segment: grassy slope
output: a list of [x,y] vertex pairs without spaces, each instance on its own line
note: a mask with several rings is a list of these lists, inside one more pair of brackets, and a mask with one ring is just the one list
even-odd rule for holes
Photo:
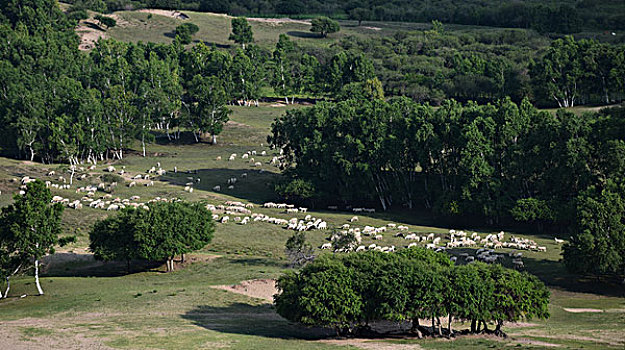
[[[52,265],[43,281],[47,293],[45,297],[11,298],[0,303],[0,320],[8,322],[6,328],[36,343],[45,339],[95,339],[109,346],[123,348],[152,348],[167,349],[222,346],[239,349],[272,347],[278,349],[332,348],[343,345],[303,340],[318,337],[320,332],[296,327],[277,317],[270,307],[258,300],[211,289],[210,285],[233,284],[246,279],[275,277],[285,270],[283,246],[290,233],[273,224],[254,223],[248,226],[219,223],[213,243],[199,254],[222,256],[208,262],[197,263],[186,269],[169,274],[151,271],[118,276],[119,266],[86,266],[76,262]],[[124,166],[130,174],[141,173],[159,161],[165,169],[199,169],[199,174],[171,173],[159,179],[154,187],[119,187],[114,194],[123,198],[138,194],[145,200],[157,196],[169,198],[175,196],[192,200],[204,199],[216,205],[230,198],[257,203],[274,199],[271,185],[277,169],[264,165],[268,171],[261,175],[240,158],[233,162],[214,160],[218,155],[225,159],[231,153],[242,153],[248,150],[270,150],[262,146],[273,118],[285,111],[284,107],[263,106],[259,108],[233,107],[232,123],[227,126],[217,146],[202,144],[171,145],[165,143],[149,146],[150,158],[131,155],[115,166]],[[551,308],[553,316],[549,321],[536,323],[530,327],[508,329],[513,337],[505,342],[530,346],[527,341],[541,341],[573,347],[602,348],[624,344],[622,332],[625,312],[575,314],[563,311],[562,307],[587,307],[603,309],[625,309],[625,299],[576,292],[593,289],[597,283],[577,283],[574,276],[566,275],[559,260],[559,249],[548,236],[524,235],[548,247],[548,253],[525,253],[527,268],[560,289],[554,289]],[[17,186],[7,180],[26,174],[42,178],[47,170],[59,167],[24,163],[0,158],[1,205],[7,204]],[[88,242],[86,232],[93,221],[106,215],[105,211],[86,208],[78,211],[67,210],[64,216],[66,232],[80,234],[79,242],[68,249],[82,253]],[[410,223],[411,231],[443,233],[449,228],[437,227],[428,217],[407,213],[377,214],[361,218],[359,225],[381,225],[390,221]],[[498,339],[467,338],[452,342],[436,340],[420,341],[407,340],[402,342],[417,343],[426,348],[477,348],[503,346]],[[236,185],[235,190],[218,193],[211,190],[215,184],[224,185],[227,178],[243,173],[248,172],[248,179]],[[312,212],[314,216],[325,218],[333,227],[344,223],[352,216],[348,213]],[[12,296],[35,292],[31,279],[23,276],[14,282]],[[202,178],[193,195],[181,190],[189,175]],[[388,232],[381,243],[401,247],[406,243]],[[323,243],[328,232],[311,231],[309,238],[316,245]],[[254,210],[285,218],[291,217],[276,210]],[[54,190],[55,194],[78,198],[74,192]],[[100,167],[88,181],[96,184]],[[615,294],[619,291],[600,289],[600,293]],[[257,158],[266,163],[270,156]],[[36,322],[28,322],[26,317],[35,318]]]

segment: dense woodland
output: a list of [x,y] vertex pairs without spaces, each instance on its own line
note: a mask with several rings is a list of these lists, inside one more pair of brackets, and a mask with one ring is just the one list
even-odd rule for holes
[[574,270],[621,275],[625,269],[625,220],[622,216],[625,193],[625,130],[622,108],[578,116],[562,110],[555,115],[537,110],[530,101],[569,107],[588,101],[611,102],[623,99],[625,62],[623,47],[567,37],[550,42],[543,52],[528,58],[542,39],[511,30],[493,38],[448,34],[437,21],[429,31],[396,34],[393,38],[347,39],[328,49],[301,47],[283,35],[271,49],[256,46],[246,21],[239,18],[231,39],[236,45],[226,51],[201,44],[186,48],[180,35],[170,45],[132,44],[103,39],[90,53],[79,52],[74,20],[70,20],[52,0],[1,0],[0,5],[0,129],[3,155],[44,162],[81,163],[123,158],[128,147],[139,143],[144,155],[155,135],[175,142],[183,131],[192,133],[198,141],[209,136],[214,144],[228,117],[228,104],[256,105],[262,97],[280,98],[289,103],[301,95],[322,101],[310,108],[293,110],[274,123],[271,144],[284,150],[288,164],[284,183],[277,186],[281,195],[317,203],[371,203],[384,209],[404,207],[425,209],[439,215],[469,217],[471,222],[504,223],[513,220],[574,230],[575,235],[565,250],[565,260]]
[[171,9],[185,9],[241,15],[266,16],[276,15],[307,16],[320,14],[360,21],[385,21],[426,22],[437,20],[447,23],[504,27],[530,28],[542,32],[575,33],[585,28],[605,30],[625,29],[625,15],[622,1],[614,0],[596,1],[592,0],[508,1],[484,0],[446,0],[442,1],[422,0],[403,0],[387,1],[355,0],[351,1],[325,0],[306,1],[302,0],[266,0],[260,1],[244,0],[71,0],[69,2],[81,7],[86,7],[99,11],[112,11],[145,7]]

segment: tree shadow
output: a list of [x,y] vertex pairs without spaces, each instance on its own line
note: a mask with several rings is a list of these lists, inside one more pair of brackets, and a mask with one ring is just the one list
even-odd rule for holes
[[43,262],[42,276],[49,277],[118,277],[141,272],[152,271],[156,271],[164,264],[161,262],[153,262],[142,260],[134,260],[130,262],[130,271],[126,262],[118,261],[104,262],[95,260],[92,254],[56,253],[46,257]]
[[315,33],[310,32],[296,31],[289,31],[288,30],[287,35],[294,37],[301,38],[321,38],[321,36]]
[[195,39],[197,40],[193,40],[194,43],[202,43],[209,47],[211,47],[213,46],[217,48],[224,49],[229,49],[233,46],[229,44],[223,44],[212,42],[200,40]]
[[258,257],[253,257],[255,258],[249,257],[251,258],[241,258],[229,260],[231,264],[250,266],[255,266],[266,267],[268,266],[280,268],[287,268],[287,264],[283,262],[273,259]]
[[326,338],[333,335],[333,331],[329,329],[315,328],[306,328],[291,323],[280,317],[269,304],[252,305],[244,303],[234,303],[229,305],[220,307],[216,306],[201,306],[189,311],[180,317],[191,321],[196,325],[211,330],[223,333],[250,335],[265,337],[269,338],[314,340]]
[[[183,186],[192,181],[188,177],[199,178],[200,182],[194,182],[193,186],[195,190],[211,191],[232,196],[244,200],[259,204],[269,200],[274,200],[276,196],[273,190],[273,184],[277,174],[268,171],[260,172],[259,170],[249,169],[210,168],[212,169],[197,169],[191,174],[182,172],[180,168],[178,173],[168,173],[159,179],[172,185]],[[228,179],[237,178],[233,189],[228,189]],[[220,191],[214,191],[215,186],[220,186]]]
[[99,26],[92,22],[86,21],[84,21],[83,24],[87,27],[91,29],[97,30],[102,32],[106,32],[106,30],[105,30]]
[[579,275],[568,272],[562,262],[544,259],[538,259],[524,256],[523,260],[525,268],[528,272],[535,275],[547,285],[571,292],[580,293],[588,293],[616,297],[625,297],[625,289],[618,281],[600,277]]

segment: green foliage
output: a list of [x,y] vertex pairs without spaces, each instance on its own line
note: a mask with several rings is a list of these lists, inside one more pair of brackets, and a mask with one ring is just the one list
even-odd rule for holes
[[35,262],[35,279],[39,294],[43,294],[38,278],[39,260],[45,255],[54,253],[54,247],[59,241],[58,235],[62,233],[61,224],[61,218],[64,207],[58,203],[50,206],[52,198],[51,192],[42,181],[37,180],[26,185],[25,193],[15,195],[13,204],[3,209],[0,213],[0,247],[3,251],[0,255],[0,259],[2,274],[6,277],[12,275],[11,270]]
[[311,27],[310,31],[314,33],[318,33],[321,37],[325,38],[328,34],[337,33],[340,29],[338,22],[331,19],[327,17],[317,17],[311,21]]
[[246,18],[242,17],[232,18],[231,24],[232,26],[232,32],[230,35],[229,40],[231,40],[238,44],[241,44],[244,50],[246,45],[254,41],[252,29],[248,22]]
[[117,23],[115,19],[111,17],[100,15],[99,14],[94,17],[94,19],[100,23],[100,26],[105,26],[107,30],[108,29],[115,27]]
[[314,252],[314,248],[310,244],[306,242],[306,236],[305,232],[295,232],[287,241],[285,245],[285,254],[291,265],[292,266],[301,266],[311,261],[315,258]]
[[281,196],[290,201],[297,201],[302,202],[311,199],[315,193],[315,189],[313,185],[309,182],[302,179],[294,179],[285,183],[280,183],[275,186],[275,191]]
[[593,186],[580,194],[577,201],[578,212],[578,231],[564,247],[564,260],[568,268],[574,271],[584,273],[625,275],[625,216],[625,186],[610,181],[603,187]]
[[210,212],[200,203],[173,202],[169,203],[158,202],[150,204],[147,210],[130,208],[124,209],[115,216],[96,223],[90,233],[90,248],[96,258],[104,261],[117,260],[125,260],[129,264],[132,259],[144,259],[150,261],[167,261],[167,270],[172,272],[174,268],[173,261],[174,257],[204,248],[213,239],[214,225]]
[[198,32],[199,31],[199,27],[192,23],[188,22],[182,24],[175,28],[174,34],[180,37],[182,43],[185,44],[190,44],[192,40],[192,36]]
[[[289,273],[278,278],[278,287],[282,293],[274,297],[276,309],[279,314],[291,321],[313,326],[333,326],[339,334],[350,334],[374,321],[399,321],[412,320],[414,330],[419,328],[418,319],[423,318],[435,320],[448,314],[452,317],[473,321],[472,332],[476,331],[476,322],[497,321],[499,331],[504,321],[517,321],[521,319],[548,318],[549,290],[533,276],[505,268],[500,265],[487,265],[480,263],[461,266],[451,265],[446,254],[429,252],[422,248],[410,248],[398,253],[367,252],[342,255],[322,256],[306,266],[298,273]],[[337,305],[337,300],[343,300],[343,305]]]

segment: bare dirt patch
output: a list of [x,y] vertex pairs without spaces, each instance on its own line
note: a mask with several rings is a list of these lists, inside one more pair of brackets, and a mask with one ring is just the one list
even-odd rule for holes
[[212,288],[224,290],[235,293],[245,295],[251,297],[265,300],[269,302],[273,302],[273,295],[277,293],[278,291],[276,287],[276,280],[272,279],[258,279],[243,281],[237,285],[225,285],[211,286]]
[[190,18],[185,14],[181,12],[173,10],[151,9],[140,9],[142,10],[138,10],[138,12],[149,13],[168,17],[178,19],[184,20]]
[[586,308],[562,308],[566,311],[572,313],[601,313],[605,311],[600,309]]
[[289,18],[247,18],[248,21],[253,21],[263,23],[267,23],[275,25],[288,24],[295,23],[293,24],[298,24],[311,25],[310,21],[302,20],[297,20]]
[[361,28],[377,31],[379,31],[382,29],[378,27],[366,26],[362,26]]
[[84,51],[93,49],[95,47],[95,43],[101,38],[107,38],[106,32],[97,28],[97,26],[94,22],[86,20],[87,21],[81,21],[79,25],[74,29],[80,38],[81,42],[79,45],[79,49]]

